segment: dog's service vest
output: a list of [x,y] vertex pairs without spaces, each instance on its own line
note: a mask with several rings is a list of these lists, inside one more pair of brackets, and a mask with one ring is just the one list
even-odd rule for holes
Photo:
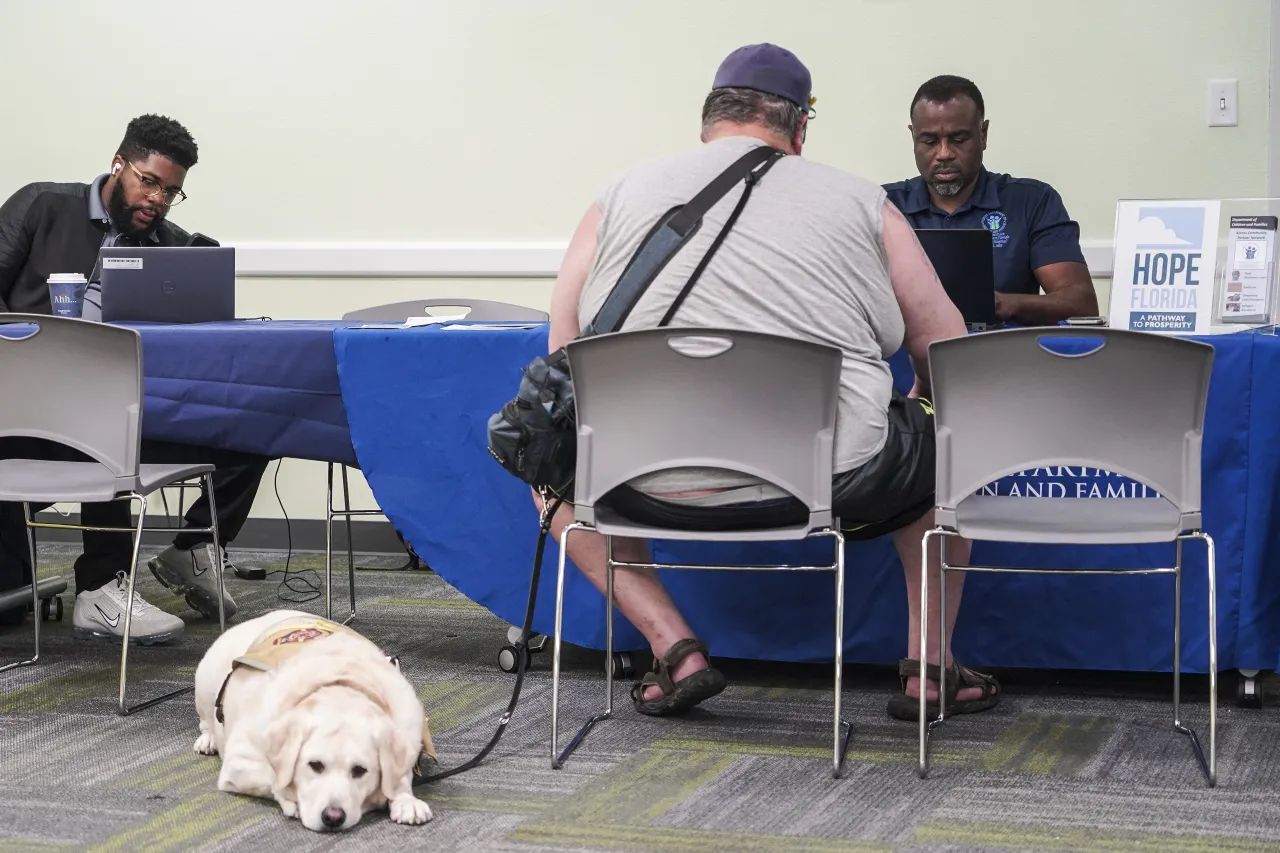
[[[273,674],[283,662],[301,650],[306,643],[320,642],[339,634],[355,638],[377,648],[368,638],[341,624],[320,617],[290,618],[274,625],[256,639],[244,654],[233,661],[232,670],[224,681],[215,703],[217,720],[222,723],[224,717],[222,703],[227,684],[236,667],[244,666]],[[427,718],[424,714],[422,733],[422,751],[434,760],[436,756]],[[386,655],[379,648],[379,652],[399,669],[398,658]]]
[[375,645],[365,637],[345,626],[320,617],[291,619],[273,626],[258,638],[241,657],[235,659],[233,666],[247,666],[267,672],[274,672],[283,661],[300,651],[306,643],[321,642],[333,636],[341,634],[358,639],[370,645]]

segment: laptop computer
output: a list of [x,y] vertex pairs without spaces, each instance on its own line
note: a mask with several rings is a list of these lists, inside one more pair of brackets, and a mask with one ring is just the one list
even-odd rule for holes
[[235,251],[233,247],[105,247],[100,251],[101,279],[101,318],[103,322],[128,321],[172,323],[192,323],[235,320]]
[[994,263],[991,232],[980,229],[917,229],[916,233],[946,292],[961,313],[970,330],[983,330],[998,323],[995,307]]

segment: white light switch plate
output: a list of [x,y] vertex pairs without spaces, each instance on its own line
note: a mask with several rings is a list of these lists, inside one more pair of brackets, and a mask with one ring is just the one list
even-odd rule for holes
[[1208,113],[1208,126],[1213,127],[1229,127],[1238,126],[1238,81],[1234,79],[1209,80],[1207,105]]

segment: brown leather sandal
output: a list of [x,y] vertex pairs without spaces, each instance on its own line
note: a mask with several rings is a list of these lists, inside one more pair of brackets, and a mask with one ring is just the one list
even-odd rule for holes
[[[707,646],[700,640],[688,638],[674,643],[661,658],[655,658],[653,668],[631,689],[631,697],[637,712],[651,716],[672,716],[685,713],[700,703],[722,692],[726,686],[726,680],[722,673],[711,667],[693,673],[677,682],[672,680],[671,672],[691,654],[700,653],[710,660]],[[663,694],[658,700],[644,700],[644,691],[651,686],[658,686]]]
[[[947,669],[946,688],[946,707],[948,715],[976,713],[990,709],[999,703],[1002,694],[998,680],[993,676],[964,667],[954,660]],[[901,720],[915,721],[919,719],[919,698],[906,696],[907,679],[919,676],[919,661],[915,659],[901,659],[899,665],[899,672],[903,692],[892,697],[888,704],[888,715]],[[955,698],[961,689],[982,688],[981,698],[960,701]],[[936,685],[941,680],[938,665],[930,664],[926,668],[927,679]],[[939,703],[936,699],[926,701],[926,715],[935,719],[939,712]]]

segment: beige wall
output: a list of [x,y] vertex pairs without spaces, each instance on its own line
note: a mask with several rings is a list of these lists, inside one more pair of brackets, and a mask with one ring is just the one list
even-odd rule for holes
[[[0,197],[30,180],[86,180],[106,167],[128,117],[152,110],[184,121],[200,142],[202,159],[186,183],[191,200],[173,215],[180,224],[230,242],[475,242],[493,244],[565,240],[600,184],[629,163],[696,143],[699,107],[719,59],[739,44],[769,39],[795,49],[813,70],[818,104],[805,155],[887,182],[913,174],[906,124],[908,101],[920,81],[946,71],[973,77],[985,93],[991,125],[988,166],[1053,182],[1092,245],[1110,241],[1117,197],[1260,196],[1267,187],[1270,4],[1264,0],[1079,0],[1071,2],[958,3],[953,0],[717,0],[648,2],[455,0],[291,0],[153,3],[136,0],[0,0],[0,81],[4,81]],[[315,277],[241,279],[240,312],[281,317],[333,317],[350,308],[415,296],[465,293],[545,306],[548,282]],[[323,510],[323,468],[289,460],[279,480],[290,515],[313,518]],[[1217,77],[1239,78],[1240,127],[1212,129],[1205,126],[1206,82]],[[269,486],[256,511],[277,515]]]

